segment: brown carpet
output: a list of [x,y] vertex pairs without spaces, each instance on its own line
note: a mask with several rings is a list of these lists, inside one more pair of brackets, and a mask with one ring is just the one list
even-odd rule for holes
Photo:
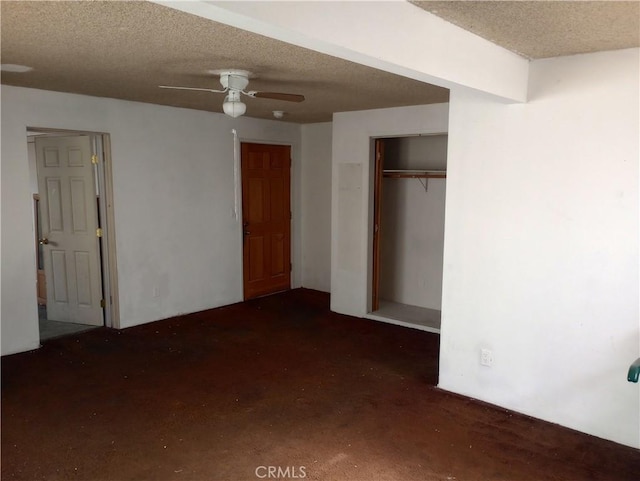
[[2,358],[2,480],[152,480],[240,481],[265,479],[354,480],[440,480],[475,481],[606,480],[619,481],[640,479],[639,451],[437,390],[438,335],[330,313],[326,294],[300,289],[269,297],[120,331],[100,329],[48,342],[39,350]]

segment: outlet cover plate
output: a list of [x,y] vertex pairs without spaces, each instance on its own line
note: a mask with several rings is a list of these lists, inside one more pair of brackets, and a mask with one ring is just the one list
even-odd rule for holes
[[480,358],[480,364],[484,366],[491,367],[493,364],[493,354],[491,350],[487,349],[481,349]]

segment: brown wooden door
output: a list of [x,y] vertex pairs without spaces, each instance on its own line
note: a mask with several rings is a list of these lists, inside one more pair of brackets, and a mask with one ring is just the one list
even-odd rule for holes
[[243,229],[244,235],[243,248],[244,298],[248,299],[290,289],[291,266],[290,255],[290,225],[291,221],[290,198],[290,147],[286,146],[242,143],[241,158],[243,215]]
[[377,311],[379,307],[380,262],[380,243],[381,221],[382,186],[384,163],[384,139],[377,139],[375,142],[375,166],[374,189],[373,251],[372,288],[372,311]]

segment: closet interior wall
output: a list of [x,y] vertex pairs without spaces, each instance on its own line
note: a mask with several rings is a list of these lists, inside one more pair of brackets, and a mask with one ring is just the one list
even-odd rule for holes
[[[381,193],[379,298],[381,312],[386,306],[395,305],[402,311],[403,306],[418,312],[414,307],[428,310],[425,316],[436,322],[438,328],[441,309],[446,178],[447,134],[384,139],[383,179]],[[393,316],[401,320],[402,315],[398,314]]]

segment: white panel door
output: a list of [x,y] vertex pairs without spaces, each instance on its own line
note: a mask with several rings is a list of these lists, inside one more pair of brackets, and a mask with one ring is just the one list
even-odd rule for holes
[[91,145],[89,136],[36,138],[36,153],[42,224],[44,263],[47,286],[47,319],[91,325],[103,325],[101,275],[99,259],[99,246],[96,230],[98,226],[96,194],[93,165],[91,161]]

